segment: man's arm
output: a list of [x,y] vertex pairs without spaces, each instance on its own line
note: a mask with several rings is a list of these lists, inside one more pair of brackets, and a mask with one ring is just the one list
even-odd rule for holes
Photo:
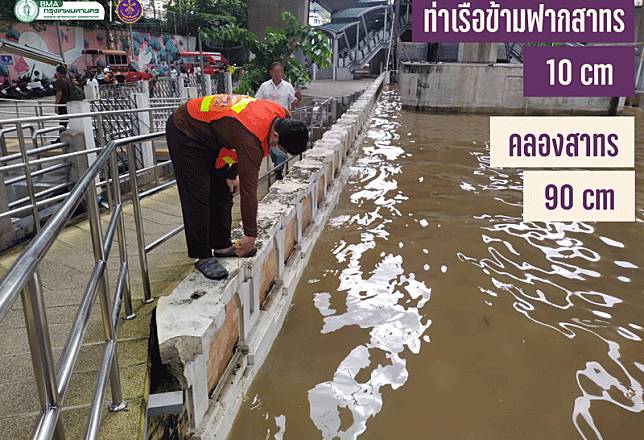
[[297,97],[297,95],[293,86],[289,84],[289,95],[288,99],[289,103],[289,108],[286,110],[289,110],[298,106],[299,104],[299,100]]
[[253,136],[254,143],[250,143],[246,142],[245,145],[237,148],[238,160],[238,169],[240,184],[241,214],[244,232],[244,236],[257,238],[257,210],[258,206],[257,193],[259,177],[259,171],[263,157],[262,148]]
[[55,104],[59,104],[62,100],[62,95],[63,93],[62,88],[63,86],[60,79],[58,79],[54,82],[55,96]]
[[259,170],[263,159],[263,150],[260,141],[243,127],[239,122],[228,118],[224,118],[213,123],[218,137],[222,145],[226,145],[230,148],[235,149],[238,157],[237,170],[240,182],[241,213],[245,237],[257,238],[257,194]]

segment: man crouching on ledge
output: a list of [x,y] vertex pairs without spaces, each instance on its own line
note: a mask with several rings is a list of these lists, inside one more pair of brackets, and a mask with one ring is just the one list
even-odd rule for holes
[[[304,123],[291,119],[288,111],[277,103],[242,95],[215,95],[192,99],[180,106],[168,120],[166,126],[167,142],[176,178],[181,203],[189,257],[198,259],[195,266],[205,277],[216,280],[225,279],[229,274],[216,258],[253,256],[256,252],[255,243],[257,235],[257,194],[260,166],[272,146],[292,155],[297,155],[304,151],[308,143],[309,133]],[[233,194],[240,191],[242,220],[244,236],[233,245],[231,241],[231,233]]]

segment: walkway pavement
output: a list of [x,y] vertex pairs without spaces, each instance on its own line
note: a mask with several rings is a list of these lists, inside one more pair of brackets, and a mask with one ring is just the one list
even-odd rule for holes
[[[136,439],[142,431],[144,400],[147,390],[148,346],[151,313],[155,304],[143,306],[141,280],[138,261],[132,208],[129,204],[125,211],[125,218],[134,308],[138,316],[133,321],[121,321],[118,347],[124,395],[129,402],[129,411],[112,414],[105,410],[102,439]],[[57,359],[61,352],[94,261],[88,223],[84,221],[66,228],[41,265],[40,273],[46,301],[52,344]],[[17,301],[9,314],[0,324],[0,431],[0,438],[16,440],[28,438],[39,409],[28,348],[21,303]],[[99,305],[95,304],[92,317],[65,401],[64,422],[69,438],[78,438],[82,435],[97,376],[98,367],[103,348],[103,337]],[[149,255],[150,275],[153,295],[157,297],[168,294],[193,268],[191,261],[186,257],[184,237],[181,233]],[[182,223],[177,190],[172,188],[141,201],[145,222],[146,242],[150,242]],[[118,247],[115,243],[109,263],[109,278],[113,290],[118,272]],[[0,257],[0,273],[4,273],[22,250],[21,246]],[[103,214],[104,224],[107,224],[108,214]]]

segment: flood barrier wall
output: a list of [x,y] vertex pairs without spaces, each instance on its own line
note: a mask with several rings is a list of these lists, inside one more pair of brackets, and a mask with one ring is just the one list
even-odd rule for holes
[[[189,423],[174,423],[190,430],[193,439],[226,438],[244,396],[265,359],[283,323],[298,281],[307,263],[314,245],[348,178],[350,156],[373,109],[385,81],[384,73],[371,84],[341,118],[303,155],[303,159],[293,165],[285,179],[274,184],[258,206],[258,254],[253,258],[221,260],[231,275],[224,281],[210,281],[195,271],[182,281],[170,295],[159,299],[156,315],[158,346],[162,363],[178,383],[183,394],[182,413]],[[243,229],[237,228],[233,235],[240,236]]]

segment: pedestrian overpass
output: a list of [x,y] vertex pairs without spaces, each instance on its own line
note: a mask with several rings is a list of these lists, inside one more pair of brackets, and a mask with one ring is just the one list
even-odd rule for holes
[[354,78],[356,74],[365,73],[377,73],[388,64],[395,48],[395,42],[402,31],[406,28],[410,18],[411,1],[403,0],[394,2],[373,0],[320,0],[319,4],[331,12],[331,22],[320,26],[319,29],[331,38],[333,53],[333,60],[330,68],[320,70],[316,77],[322,79],[350,80]]

